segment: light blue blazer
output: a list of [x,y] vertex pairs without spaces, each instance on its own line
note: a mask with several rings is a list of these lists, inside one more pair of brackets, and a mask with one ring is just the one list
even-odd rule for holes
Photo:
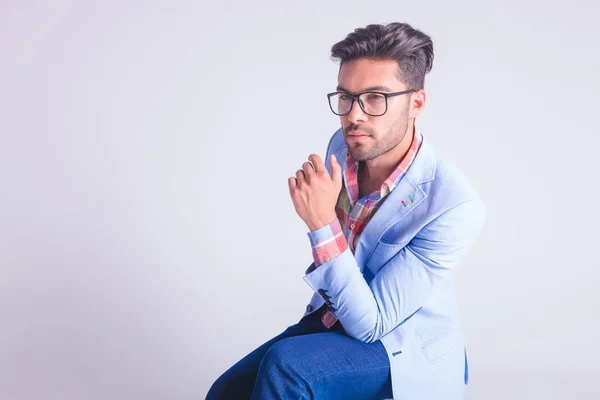
[[[319,288],[326,290],[338,317],[348,335],[366,343],[381,340],[386,349],[390,362],[394,400],[461,400],[468,380],[468,367],[461,320],[453,285],[455,268],[473,243],[484,222],[486,210],[479,195],[463,174],[453,165],[437,157],[427,139],[424,135],[421,147],[408,171],[365,227],[353,254],[350,249],[316,269],[312,263],[303,279],[315,292],[306,310],[317,310],[325,301],[318,292]],[[332,137],[328,145],[325,163],[330,174],[329,156],[334,153],[338,161],[345,160],[347,148],[340,128]]]

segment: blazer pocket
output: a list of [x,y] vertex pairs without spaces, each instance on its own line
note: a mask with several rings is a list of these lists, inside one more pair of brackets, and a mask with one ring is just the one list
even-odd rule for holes
[[384,243],[380,241],[376,245],[374,249],[373,253],[366,263],[366,267],[370,269],[373,274],[377,274],[381,268],[395,256],[407,243],[400,244],[396,244],[392,245]]
[[386,243],[382,241],[378,241],[375,246],[374,253],[379,255],[384,257],[382,258],[388,259],[392,256],[396,254],[410,242],[410,240],[406,240],[398,243],[390,244],[392,243]]
[[422,352],[430,363],[436,363],[445,355],[454,349],[457,344],[457,340],[454,326],[452,328],[427,341],[421,345]]

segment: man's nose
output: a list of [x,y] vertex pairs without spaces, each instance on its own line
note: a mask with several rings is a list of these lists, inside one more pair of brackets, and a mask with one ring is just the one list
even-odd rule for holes
[[351,109],[348,115],[347,114],[348,121],[353,123],[356,124],[357,122],[364,121],[367,119],[367,115],[365,114],[360,106],[358,97],[356,98],[352,104]]

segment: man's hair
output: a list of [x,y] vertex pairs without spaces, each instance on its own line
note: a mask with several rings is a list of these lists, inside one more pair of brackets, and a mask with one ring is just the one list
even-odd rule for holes
[[367,58],[377,60],[396,60],[400,71],[399,76],[401,81],[405,83],[409,89],[424,89],[425,74],[431,70],[434,57],[432,40],[429,36],[405,23],[394,22],[386,25],[371,24],[363,28],[356,29],[343,40],[333,45],[331,51],[331,58],[335,61],[340,61],[340,68],[346,62],[361,58]]

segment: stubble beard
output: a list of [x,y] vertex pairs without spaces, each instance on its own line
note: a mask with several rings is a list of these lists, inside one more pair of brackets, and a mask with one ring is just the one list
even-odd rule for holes
[[394,149],[404,138],[406,136],[408,124],[408,120],[403,116],[394,124],[388,130],[378,142],[371,136],[367,139],[367,143],[355,143],[348,146],[348,150],[353,159],[357,161],[367,161],[378,157]]

